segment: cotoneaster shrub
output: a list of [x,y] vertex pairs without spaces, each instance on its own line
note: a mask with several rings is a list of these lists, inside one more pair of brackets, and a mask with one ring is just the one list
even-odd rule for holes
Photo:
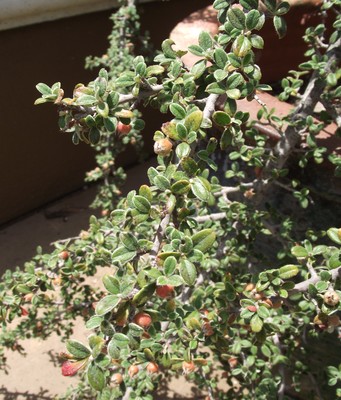
[[[307,61],[299,66],[300,71],[283,80],[282,99],[297,98],[292,112],[284,118],[276,117],[276,112],[262,102],[261,92],[272,88],[261,83],[261,70],[254,62],[254,50],[263,48],[262,27],[266,18],[272,18],[279,37],[285,36],[288,2],[245,0],[238,2],[217,0],[212,4],[218,13],[219,32],[215,37],[201,31],[197,44],[180,51],[174,51],[172,39],[164,40],[161,50],[149,64],[143,56],[133,54],[134,29],[139,27],[135,4],[131,0],[115,14],[111,45],[106,56],[89,60],[95,67],[104,65],[93,82],[77,85],[71,97],[65,97],[60,82],[51,86],[41,83],[36,86],[41,95],[36,104],[51,102],[57,106],[61,130],[69,133],[74,144],[83,141],[98,147],[98,167],[87,175],[88,180],[104,179],[95,205],[107,210],[105,218],[91,217],[89,227],[76,237],[57,242],[52,253],[43,255],[41,251],[21,269],[6,272],[1,283],[2,345],[20,351],[20,338],[31,336],[45,337],[55,331],[67,338],[61,371],[65,376],[81,375],[83,381],[61,398],[134,399],[151,399],[160,381],[177,374],[185,374],[210,399],[274,399],[295,398],[305,377],[309,382],[311,395],[341,397],[337,384],[341,377],[340,366],[323,357],[315,370],[312,356],[329,341],[334,347],[339,333],[341,228],[310,226],[306,233],[299,229],[299,224],[277,204],[278,196],[292,194],[291,206],[323,213],[313,202],[309,190],[291,175],[299,167],[303,173],[314,163],[321,163],[327,151],[317,145],[316,136],[332,119],[340,129],[339,109],[340,91],[340,1],[325,1],[321,6],[322,17],[334,19],[332,34],[327,34],[323,24],[308,29],[304,38],[308,45]],[[125,173],[115,165],[116,157],[129,142],[140,142],[140,135],[150,135],[142,120],[143,107],[155,107],[170,117],[154,134],[157,165],[148,169],[149,182],[121,197],[120,188]],[[238,109],[239,99],[259,102],[259,111],[278,132],[277,142],[256,130],[248,112]],[[72,321],[81,314],[89,334],[87,344],[72,340]],[[105,291],[89,286],[85,277],[101,273]],[[201,59],[190,70],[180,60],[187,50]],[[327,156],[336,167],[335,174],[340,175],[340,157],[333,153]],[[6,324],[21,316],[15,329],[10,330]],[[314,111],[318,101],[324,105],[320,115]],[[223,391],[218,384],[224,380],[230,388]]]

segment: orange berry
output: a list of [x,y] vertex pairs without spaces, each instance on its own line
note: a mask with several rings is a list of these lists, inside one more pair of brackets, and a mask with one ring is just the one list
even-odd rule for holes
[[157,364],[154,362],[150,362],[147,366],[146,368],[148,373],[151,374],[157,373],[159,372],[159,368],[158,364]]
[[233,369],[237,366],[238,362],[238,359],[235,357],[230,357],[228,360],[228,362],[230,366],[231,369]]
[[122,383],[123,381],[123,377],[121,373],[115,373],[114,375],[113,373],[112,379],[111,379],[114,383],[118,385]]
[[183,361],[182,365],[183,373],[186,375],[192,372],[196,369],[194,362],[192,361],[186,362],[188,361]]
[[128,370],[128,373],[131,378],[138,374],[139,372],[139,367],[136,365],[131,365]]
[[136,314],[133,320],[134,323],[145,329],[149,328],[152,322],[152,319],[150,315],[146,313],[141,312],[137,314]]
[[168,139],[159,139],[161,140],[157,140],[154,145],[154,152],[158,155],[164,156],[168,156],[169,155],[171,151],[173,146],[172,142]]
[[253,291],[251,290],[255,289],[255,285],[253,283],[250,283],[246,284],[246,285],[244,289],[246,291]]

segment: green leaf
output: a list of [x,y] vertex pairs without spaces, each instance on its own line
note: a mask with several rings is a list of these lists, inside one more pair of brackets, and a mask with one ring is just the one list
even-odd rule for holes
[[154,182],[153,182],[155,186],[156,186],[161,190],[166,190],[170,188],[170,181],[164,176],[160,174],[154,178]]
[[171,103],[173,104],[170,104],[170,110],[173,115],[178,119],[184,119],[186,115],[186,110],[180,105],[175,103]]
[[142,337],[140,336],[144,333],[144,329],[138,325],[134,323],[129,323],[129,334],[130,334],[135,337]]
[[234,7],[231,7],[227,12],[227,17],[232,26],[237,29],[242,30],[245,28],[245,15],[243,11],[238,8]]
[[66,345],[68,352],[72,354],[76,359],[83,359],[89,357],[91,353],[91,351],[85,346],[80,342],[75,340],[67,340]]
[[190,176],[191,176],[195,175],[198,169],[198,165],[197,164],[193,159],[189,157],[186,157],[181,160],[181,165],[184,171]]
[[136,251],[130,251],[124,246],[119,246],[112,254],[112,262],[114,263],[116,262],[121,263],[125,263],[133,259],[136,255]]
[[180,274],[184,281],[184,282],[190,286],[194,285],[195,282],[197,278],[197,272],[195,267],[194,264],[187,260],[182,260],[180,264]]
[[258,314],[260,318],[265,319],[269,317],[270,315],[270,313],[268,309],[264,306],[260,306],[257,311],[257,315]]
[[243,35],[239,35],[235,40],[232,45],[232,50],[235,56],[236,55],[238,57],[245,57],[247,53],[251,50],[251,43],[249,39],[245,36]]
[[175,257],[174,256],[170,256],[169,258],[168,256],[164,262],[163,267],[164,271],[167,276],[172,275],[175,270],[177,266],[177,261]]
[[150,299],[154,293],[156,286],[156,284],[154,282],[145,286],[137,293],[135,295],[132,300],[133,304],[139,307],[144,305]]
[[286,23],[284,18],[279,16],[274,16],[273,23],[278,36],[280,39],[284,37],[286,33],[287,27]]
[[189,52],[197,56],[202,56],[204,55],[204,51],[200,46],[196,45],[192,45],[188,46],[188,48]]
[[119,348],[123,348],[128,346],[130,339],[129,341],[129,337],[122,333],[115,333],[112,339],[115,346],[116,346]]
[[157,280],[157,285],[159,286],[170,285],[176,287],[182,285],[184,282],[181,276],[177,275],[173,275],[171,276],[160,276]]
[[177,123],[176,128],[176,132],[178,136],[175,138],[173,139],[177,140],[181,139],[184,140],[186,139],[188,132],[186,126],[181,123]]
[[231,119],[229,115],[226,113],[222,111],[216,111],[212,116],[213,121],[218,125],[221,126],[225,126],[230,124],[231,123]]
[[210,193],[208,189],[204,183],[202,179],[199,178],[201,177],[194,177],[191,183],[191,189],[194,195],[200,200],[204,201],[208,201],[210,196]]
[[252,318],[250,322],[251,330],[256,333],[261,331],[263,327],[263,322],[261,318],[256,314],[252,317]]
[[249,11],[256,10],[258,9],[258,0],[240,0],[240,3],[242,7]]
[[225,289],[226,297],[228,301],[234,301],[236,297],[236,291],[234,287],[230,282],[226,281],[225,284]]
[[259,49],[263,49],[264,47],[264,41],[262,37],[258,35],[251,35],[251,41],[252,47]]
[[183,142],[178,145],[176,149],[176,155],[177,155],[179,159],[181,159],[185,157],[189,156],[190,152],[191,152],[191,148],[190,147],[187,143]]
[[172,185],[171,188],[172,193],[180,195],[188,193],[191,188],[191,184],[190,183],[188,180],[179,180]]
[[161,46],[163,52],[166,57],[172,59],[176,59],[177,57],[177,53],[172,49],[172,45],[174,45],[174,41],[171,39],[167,39],[163,41]]
[[102,116],[103,118],[107,118],[109,114],[109,107],[107,103],[105,102],[99,102],[96,109],[98,113],[98,114]]
[[116,295],[120,293],[120,284],[118,280],[114,277],[110,275],[106,274],[107,275],[104,275],[102,279],[104,286],[111,294],[115,294]]
[[275,13],[277,5],[277,1],[275,0],[264,0],[263,2],[267,8],[271,13]]
[[341,228],[330,228],[327,232],[328,237],[335,243],[339,245],[341,245]]
[[293,255],[298,258],[304,258],[308,256],[308,252],[307,251],[304,247],[300,246],[294,246],[291,250],[292,255]]
[[199,45],[203,50],[207,50],[211,48],[213,44],[213,41],[209,33],[204,31],[202,31],[199,35],[198,41]]
[[43,104],[48,102],[51,101],[44,98],[39,98],[35,100],[34,105],[35,105]]
[[155,75],[159,75],[163,73],[165,68],[159,65],[153,65],[148,67],[147,66],[146,72],[146,76],[149,77]]
[[219,82],[220,82],[224,80],[228,76],[229,72],[221,69],[217,69],[219,70],[214,71],[214,77],[218,83]]
[[261,347],[261,351],[264,356],[268,358],[270,358],[272,353],[271,352],[271,351],[268,346],[267,347],[264,343]]
[[239,89],[235,88],[236,89],[230,89],[226,91],[226,94],[228,98],[235,100],[239,99],[241,95],[241,93]]
[[192,240],[194,248],[199,250],[204,253],[211,248],[214,243],[215,243],[216,237],[216,233],[211,229],[205,229],[197,233],[192,236]]
[[123,244],[128,250],[133,251],[137,250],[139,247],[138,242],[135,236],[130,232],[125,232],[120,234],[120,239]]
[[290,9],[290,5],[289,2],[285,1],[281,1],[277,6],[276,11],[276,15],[282,15],[286,14],[289,10]]
[[236,72],[233,72],[228,78],[226,82],[226,87],[229,89],[234,89],[239,86],[243,84],[245,81],[243,77],[240,73]]
[[117,127],[117,119],[114,117],[106,117],[108,118],[104,118],[103,123],[104,123],[104,127],[110,132],[115,132],[115,131]]
[[216,48],[213,55],[214,59],[214,60],[218,67],[223,70],[228,60],[226,52],[221,48]]
[[117,87],[129,87],[134,85],[135,83],[134,74],[127,74],[127,73],[117,78],[115,82]]
[[113,295],[108,295],[104,297],[97,303],[95,310],[97,316],[101,316],[104,315],[113,309],[119,304],[120,300],[119,296]]
[[194,75],[194,79],[197,79],[202,76],[202,75],[205,71],[206,67],[206,60],[199,60],[199,61],[195,63],[192,67],[190,72]]
[[93,145],[95,145],[99,143],[101,136],[101,134],[99,130],[95,127],[94,127],[90,129],[89,136],[90,143]]
[[89,383],[91,387],[98,391],[100,391],[104,388],[105,384],[105,378],[104,373],[101,368],[99,368],[93,361],[89,366],[87,372],[87,378]]
[[133,197],[132,201],[134,205],[137,210],[144,214],[148,214],[150,210],[151,206],[150,202],[144,197],[139,195],[137,195]]
[[289,264],[280,268],[279,269],[279,277],[282,279],[289,279],[295,276],[299,273],[299,269],[298,266]]
[[188,132],[194,131],[195,132],[199,130],[203,117],[203,112],[200,110],[195,110],[197,111],[193,111],[191,114],[187,115],[185,119],[184,124]]
[[98,328],[101,324],[103,320],[103,318],[99,316],[92,316],[86,323],[86,329],[93,329]]
[[51,88],[47,85],[43,83],[39,83],[36,85],[36,89],[43,95],[48,95],[52,94],[52,92]]
[[93,105],[97,103],[97,98],[91,95],[80,95],[82,96],[78,97],[76,101],[77,105],[81,105],[88,106]]
[[207,86],[205,90],[207,93],[216,94],[224,94],[226,90],[225,86],[222,83],[214,82]]
[[257,9],[252,9],[254,10],[249,10],[251,11],[247,13],[246,18],[245,24],[247,29],[250,30],[252,30],[256,28],[259,22],[261,14],[260,13]]

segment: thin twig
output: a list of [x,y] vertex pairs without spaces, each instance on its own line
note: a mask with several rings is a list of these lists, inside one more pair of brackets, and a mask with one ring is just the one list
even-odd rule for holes
[[220,212],[222,213],[215,213],[202,216],[200,216],[194,217],[195,221],[199,222],[200,223],[205,222],[210,220],[212,221],[216,221],[221,220],[227,217],[225,212]]
[[152,263],[156,263],[156,257],[160,249],[161,245],[165,232],[166,229],[170,221],[170,215],[168,212],[163,218],[160,223],[156,231],[155,237],[154,240],[154,244],[149,254],[151,259]]

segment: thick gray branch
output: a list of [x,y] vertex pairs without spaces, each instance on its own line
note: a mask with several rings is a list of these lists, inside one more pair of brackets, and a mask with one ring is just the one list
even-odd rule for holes
[[206,119],[210,119],[210,118],[215,110],[215,105],[219,97],[219,95],[217,94],[210,94],[207,99],[205,107],[203,113],[203,118]]
[[[314,285],[322,279],[317,275],[314,275],[309,279],[299,283],[295,285],[295,287],[288,293],[291,295],[296,293],[303,292],[307,291],[310,284]],[[337,278],[341,278],[341,266],[339,267],[334,269],[330,271],[327,271],[331,274],[331,278],[334,282]]]

